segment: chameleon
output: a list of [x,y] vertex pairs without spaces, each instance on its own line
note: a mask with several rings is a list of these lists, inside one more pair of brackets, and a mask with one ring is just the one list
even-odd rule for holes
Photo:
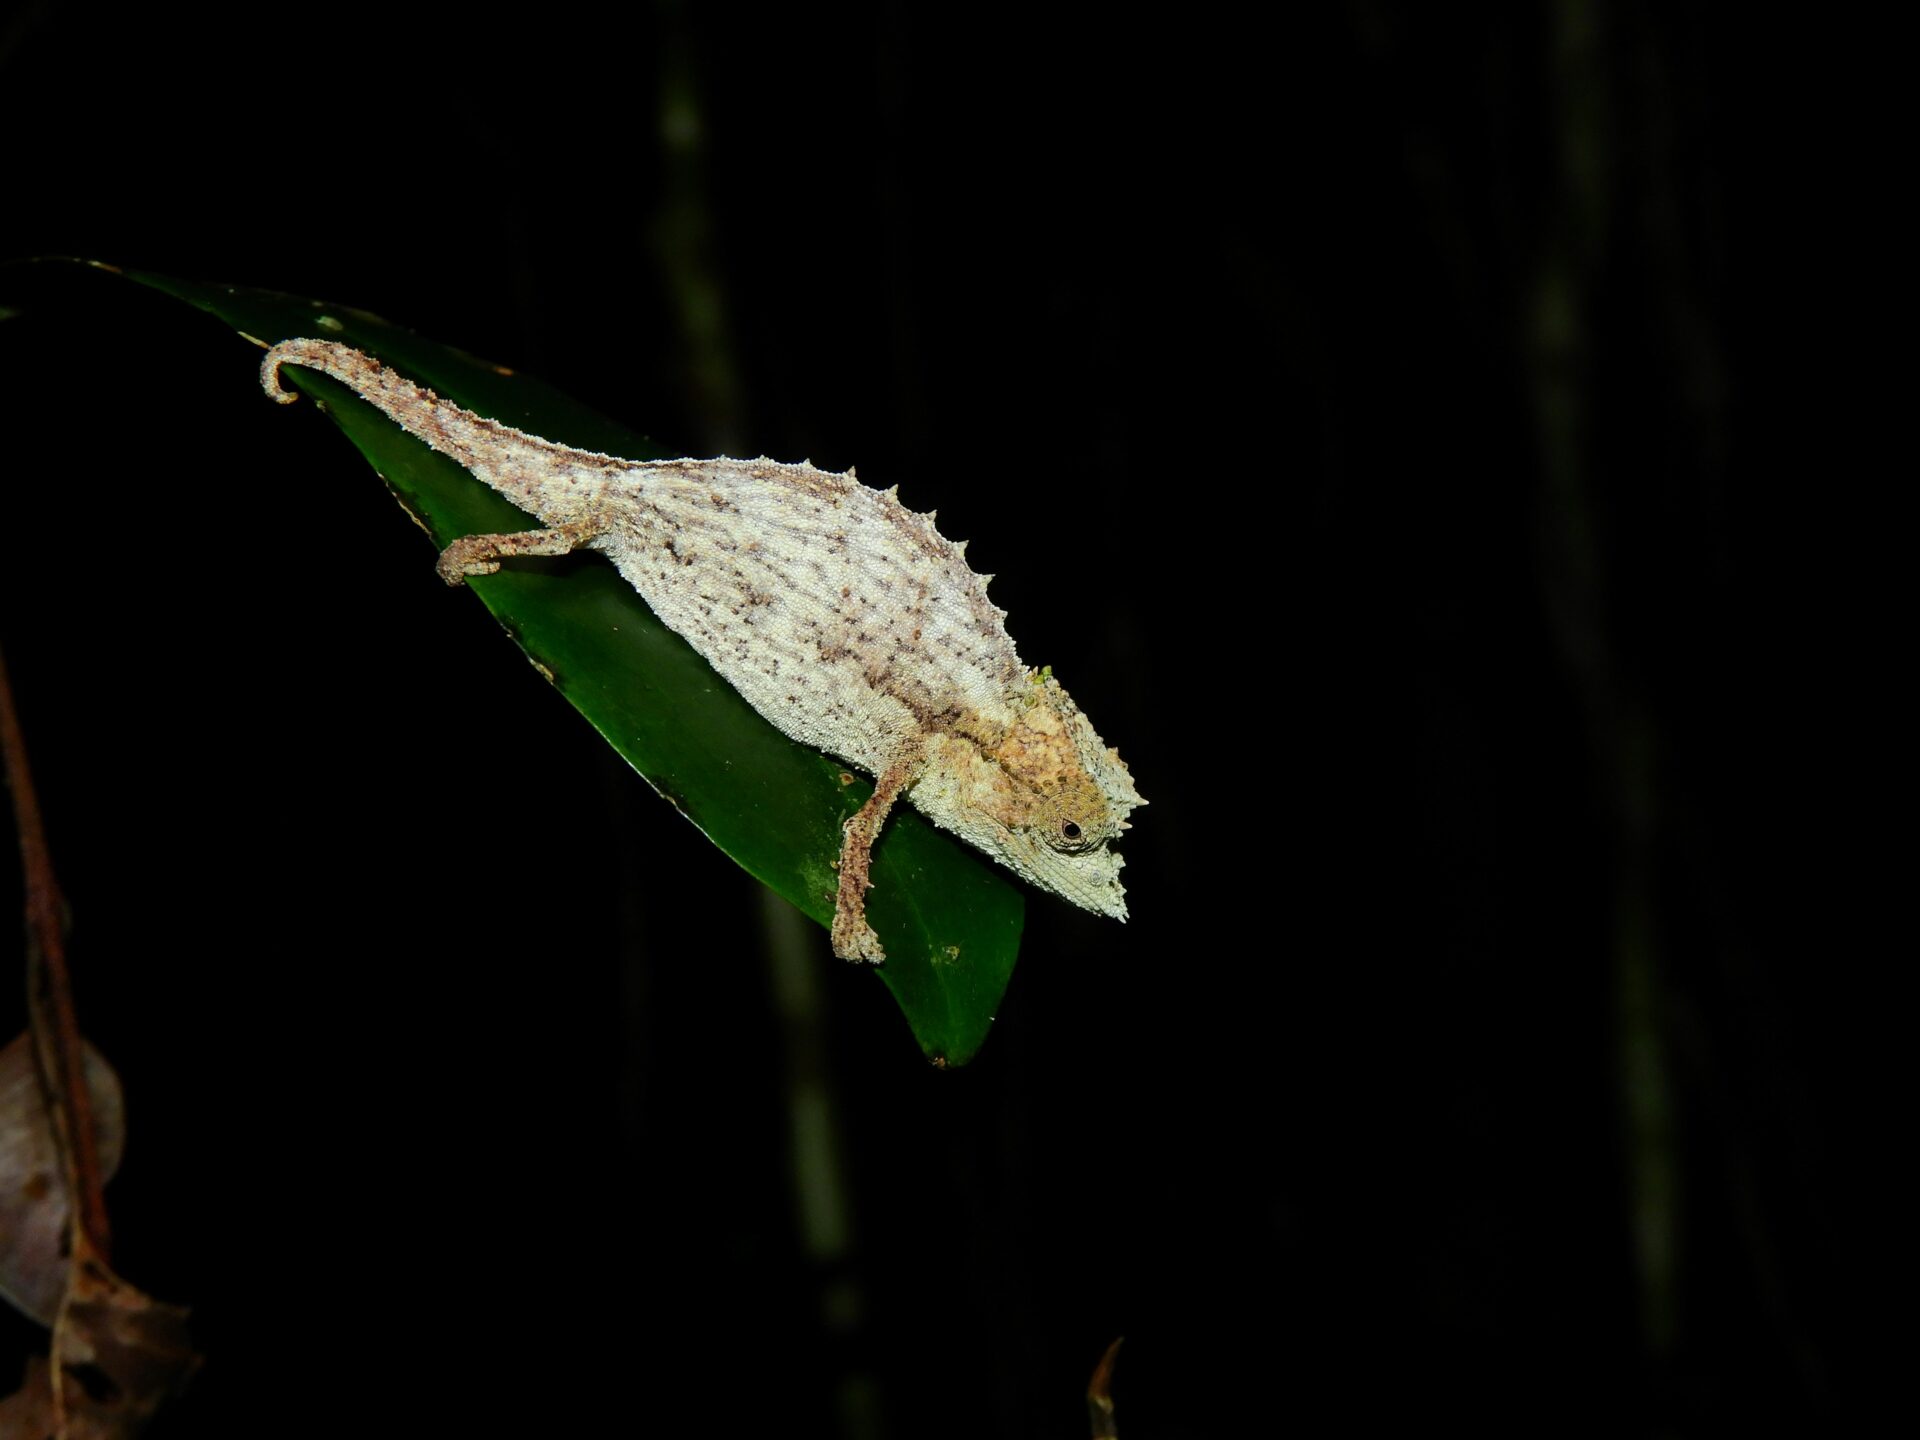
[[777,730],[874,776],[874,793],[843,825],[831,939],[836,956],[878,964],[885,952],[865,917],[872,851],[891,809],[901,798],[1026,881],[1098,914],[1127,918],[1115,841],[1142,800],[1118,751],[1107,747],[1049,669],[1022,663],[983,577],[967,567],[964,546],[941,537],[933,520],[854,476],[760,457],[634,461],[557,444],[455,406],[349,344],[294,338],[269,347],[260,372],[267,395],[284,404],[298,398],[279,384],[282,365],[299,365],[331,376],[541,522],[542,529],[458,537],[439,556],[437,572],[450,586],[499,570],[502,559],[590,550],[603,554],[657,615]]

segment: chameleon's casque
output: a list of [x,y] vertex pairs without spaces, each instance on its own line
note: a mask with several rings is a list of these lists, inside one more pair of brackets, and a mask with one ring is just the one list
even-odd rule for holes
[[298,338],[271,347],[262,366],[263,384],[277,401],[294,399],[277,381],[281,364],[299,364],[331,375],[546,525],[543,530],[459,538],[439,558],[448,583],[498,570],[501,557],[602,551],[665,624],[685,638],[761,715],[794,740],[837,756],[876,777],[874,796],[845,825],[832,936],[837,955],[878,962],[884,954],[863,913],[872,845],[898,796],[1031,882],[1101,914],[1126,918],[1115,840],[1141,800],[1125,767],[1049,672],[1027,669],[963,550],[895,497],[809,465],[727,459],[636,462],[557,445],[449,404],[349,345]]

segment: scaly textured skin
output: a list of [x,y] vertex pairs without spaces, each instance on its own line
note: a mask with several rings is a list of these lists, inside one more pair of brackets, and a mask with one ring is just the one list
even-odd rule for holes
[[1115,840],[1141,801],[1127,770],[1050,673],[1026,668],[963,550],[895,497],[806,464],[726,459],[635,462],[554,444],[451,405],[351,346],[297,338],[272,346],[262,365],[263,385],[276,401],[294,400],[278,383],[279,366],[294,363],[329,374],[545,524],[545,530],[459,538],[440,556],[439,571],[450,584],[497,570],[503,556],[562,554],[579,547],[604,552],[665,624],[685,638],[758,712],[791,738],[845,760],[876,777],[875,795],[846,823],[832,936],[837,955],[878,962],[884,954],[864,915],[871,851],[893,801],[903,795],[929,818],[1036,884],[1100,914],[1126,918]]

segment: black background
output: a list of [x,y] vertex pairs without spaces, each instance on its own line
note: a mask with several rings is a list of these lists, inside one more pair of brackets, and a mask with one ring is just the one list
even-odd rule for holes
[[[1484,1432],[1706,1435],[1828,1420],[1850,1388],[1838,1282],[1852,1219],[1835,1176],[1842,993],[1817,895],[1821,777],[1795,716],[1826,646],[1808,611],[1826,374],[1814,347],[1832,291],[1799,245],[1831,179],[1793,91],[1696,9],[1567,3],[1507,13],[1359,2],[1271,16],[850,6],[827,15],[668,4],[591,22],[548,11],[368,20],[264,6],[228,26],[44,5],[17,12],[0,50],[0,257],[69,254],[350,303],[544,378],[679,449],[852,464],[970,542],[1027,660],[1052,664],[1150,798],[1127,841],[1127,926],[1032,895],[1023,958],[983,1056],[963,1071],[926,1067],[883,990],[807,931],[799,1000],[768,957],[777,907],[644,787],[518,657],[322,418],[260,397],[253,348],[207,318],[103,275],[0,270],[5,475],[0,622],[74,919],[83,1020],[126,1082],[132,1138],[112,1199],[121,1271],[194,1311],[208,1366],[155,1434],[749,1431],[937,1437],[1084,1434],[1079,1392],[1105,1344],[1126,1333],[1117,1394],[1126,1440],[1460,1421]],[[9,1317],[9,1354],[40,1343]]]

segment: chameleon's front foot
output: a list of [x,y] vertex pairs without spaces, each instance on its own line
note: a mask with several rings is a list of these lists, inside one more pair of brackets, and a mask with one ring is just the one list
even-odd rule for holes
[[842,854],[835,912],[830,932],[834,953],[839,959],[876,964],[885,960],[885,953],[876,933],[867,922],[864,913],[864,894],[871,887],[868,878],[868,856],[864,847],[849,846]]
[[831,931],[832,944],[835,955],[844,960],[878,964],[885,960],[885,954],[878,937],[859,910],[850,911],[843,905],[837,908]]

